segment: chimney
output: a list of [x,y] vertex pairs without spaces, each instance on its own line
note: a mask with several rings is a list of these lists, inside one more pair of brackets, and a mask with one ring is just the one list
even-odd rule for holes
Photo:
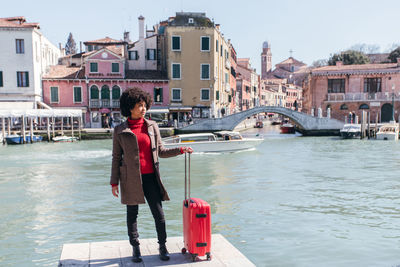
[[397,66],[400,67],[400,57],[398,57],[397,60]]
[[339,67],[343,65],[343,62],[341,61],[337,61],[335,62],[336,66],[340,66]]
[[215,27],[219,32],[220,28],[220,24],[215,24]]
[[144,18],[143,16],[139,16],[138,21],[139,19],[139,39],[143,39],[144,37]]
[[82,53],[82,41],[80,41],[80,53]]
[[130,42],[129,37],[129,32],[126,32],[125,30],[124,35],[124,41],[128,43]]
[[59,49],[61,52],[62,47],[61,43],[59,43]]

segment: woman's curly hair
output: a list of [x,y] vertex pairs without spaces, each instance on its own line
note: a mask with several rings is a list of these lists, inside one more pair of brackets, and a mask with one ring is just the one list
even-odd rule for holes
[[152,104],[152,100],[151,95],[140,88],[136,87],[135,87],[127,89],[123,92],[120,98],[120,106],[121,114],[126,117],[130,117],[131,113],[130,110],[134,108],[136,104],[142,101],[146,102],[146,106],[147,110],[150,109],[150,108]]

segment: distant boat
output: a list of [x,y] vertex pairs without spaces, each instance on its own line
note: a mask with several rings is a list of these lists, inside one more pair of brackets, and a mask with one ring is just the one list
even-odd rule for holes
[[388,123],[383,125],[379,128],[379,129],[376,135],[378,141],[379,140],[398,140],[399,136],[399,128],[398,124],[394,123]]
[[361,136],[361,125],[359,124],[345,124],[343,128],[340,130],[340,134],[343,139],[359,139]]
[[293,134],[295,133],[295,129],[294,125],[293,125],[289,123],[284,123],[286,124],[283,124],[280,128],[282,134]]
[[57,136],[51,139],[53,140],[51,141],[56,142],[73,142],[78,140],[78,138],[77,137],[67,136]]
[[262,121],[261,120],[257,120],[259,121],[256,121],[256,123],[254,127],[255,128],[263,128],[264,125]]
[[243,138],[239,132],[225,131],[222,131],[214,133],[209,133],[183,134],[165,138],[163,140],[164,145],[166,148],[181,147],[189,146],[193,148],[194,152],[230,152],[244,150],[252,148],[260,144],[264,140],[260,138]]
[[[14,135],[10,135],[5,137],[7,145],[8,144],[23,144],[23,136],[22,136],[15,134]],[[33,137],[32,141],[34,142],[38,142],[42,141],[43,137],[39,135],[33,135]],[[31,141],[31,137],[30,135],[26,135],[25,138],[25,143],[30,143]]]

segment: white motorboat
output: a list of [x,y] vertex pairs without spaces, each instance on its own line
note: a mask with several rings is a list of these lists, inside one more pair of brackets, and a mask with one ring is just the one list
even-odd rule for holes
[[395,123],[389,123],[382,125],[379,129],[376,135],[376,138],[379,140],[398,140],[399,136],[399,125]]
[[361,136],[361,125],[359,124],[345,124],[341,130],[340,129],[340,134],[343,139],[359,139]]
[[254,147],[260,144],[264,140],[260,138],[243,138],[239,132],[225,131],[221,131],[214,133],[206,133],[184,134],[168,137],[163,139],[163,143],[166,148],[181,147],[189,146],[193,148],[194,152],[231,152],[249,149]]
[[79,138],[70,136],[66,136],[62,135],[64,136],[57,136],[53,138],[52,137],[53,142],[73,142],[79,140],[77,139]]

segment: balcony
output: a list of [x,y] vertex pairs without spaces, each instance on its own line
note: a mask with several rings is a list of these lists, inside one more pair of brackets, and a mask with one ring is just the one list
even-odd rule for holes
[[120,107],[120,103],[119,100],[115,100],[103,99],[102,100],[96,99],[91,99],[90,102],[90,108],[118,108]]
[[[387,101],[392,99],[392,93],[388,92],[379,92],[375,93],[327,93],[325,101],[330,102],[343,102],[362,101]],[[400,99],[400,93],[395,94],[395,99]]]
[[225,62],[225,67],[229,70],[230,70],[231,64],[229,59],[226,59]]

